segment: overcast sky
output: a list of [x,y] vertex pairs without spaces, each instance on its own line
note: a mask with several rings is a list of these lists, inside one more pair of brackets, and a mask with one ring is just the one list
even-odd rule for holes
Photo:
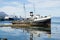
[[[35,9],[34,15],[35,14],[44,15],[42,16],[47,15],[56,16],[60,16],[60,0],[0,0],[0,13],[2,11],[8,14],[9,15],[15,15],[24,17],[25,16],[25,12],[27,13],[26,14],[27,18],[29,16],[29,12],[32,11],[34,11],[34,7]],[[24,12],[24,2],[25,4],[25,10]],[[33,6],[33,4],[34,4],[34,5]]]

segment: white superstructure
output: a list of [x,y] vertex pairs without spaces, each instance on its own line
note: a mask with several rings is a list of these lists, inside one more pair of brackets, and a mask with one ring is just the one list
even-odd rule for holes
[[43,16],[37,15],[33,15],[33,12],[30,12],[30,17],[31,15],[30,20],[32,20],[34,22],[43,22],[51,19],[51,18],[50,14],[49,16]]
[[41,22],[45,21],[51,18],[51,16],[48,16],[44,17],[36,17],[34,20],[34,21]]

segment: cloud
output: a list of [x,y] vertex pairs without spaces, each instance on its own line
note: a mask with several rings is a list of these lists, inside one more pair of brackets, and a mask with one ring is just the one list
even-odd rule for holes
[[[25,16],[24,5],[24,4],[22,4],[16,1],[12,2],[4,2],[5,6],[0,7],[0,11],[2,11],[8,14],[9,15],[14,15],[15,13],[15,15],[24,17]],[[25,4],[25,6],[26,10],[25,8],[27,14],[25,15],[29,15],[29,13],[32,9],[32,5],[30,4]]]
[[10,5],[14,5],[18,6],[20,3],[17,1],[13,1],[15,2],[4,2],[4,4]]
[[56,1],[48,0],[28,0],[29,2],[34,3],[37,8],[40,7],[44,8],[47,7],[54,7],[60,4],[60,1]]
[[[54,13],[56,15],[57,13],[57,16],[60,12],[59,12],[60,9],[57,7],[60,7],[60,1],[58,0],[27,0],[27,2],[29,3],[25,4],[25,11],[24,10],[24,4],[20,2],[16,1],[7,2],[1,3],[5,5],[1,7],[0,6],[0,11],[4,11],[6,13],[10,15],[13,15],[15,12],[15,15],[21,16],[20,15],[24,17],[25,16],[25,12],[26,10],[26,16],[28,17],[29,16],[29,12],[32,11],[34,11],[34,7],[35,7],[35,11],[36,13],[35,14],[47,15],[47,14],[51,15],[49,14],[53,15]],[[33,5],[34,2],[35,5]],[[56,11],[57,9],[58,11]],[[55,8],[56,8],[56,9],[55,10]]]
[[17,7],[9,6],[5,6],[1,8],[0,7],[0,11],[2,11],[8,14],[9,15],[11,15],[16,14],[20,16],[23,15],[24,12],[22,11],[24,11],[22,7]]
[[[60,0],[28,0],[29,2],[35,5],[35,12],[42,15],[49,15],[55,16],[59,16],[60,12],[59,13],[60,8],[57,7],[60,7]],[[54,15],[54,14],[55,14],[56,15]]]
[[[14,15],[14,14],[18,16],[23,16],[23,17],[25,16],[25,11],[26,11],[27,14],[26,15],[29,15],[29,13],[30,11],[33,11],[33,6],[31,4],[25,4],[25,10],[24,10],[24,4],[22,4],[18,2],[10,2],[9,4],[8,2],[3,3],[6,4],[5,6],[2,7],[0,8],[0,11],[2,11],[8,14],[8,15]],[[15,5],[15,6],[12,6],[12,5]],[[6,6],[6,5],[8,5]]]

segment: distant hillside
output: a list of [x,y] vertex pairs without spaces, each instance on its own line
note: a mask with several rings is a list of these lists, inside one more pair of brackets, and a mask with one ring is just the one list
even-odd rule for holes
[[4,17],[8,15],[4,12],[0,12],[0,17]]

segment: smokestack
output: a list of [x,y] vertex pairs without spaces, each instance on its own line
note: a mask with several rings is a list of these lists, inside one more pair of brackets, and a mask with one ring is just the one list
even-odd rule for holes
[[33,12],[30,12],[30,16],[33,17]]

